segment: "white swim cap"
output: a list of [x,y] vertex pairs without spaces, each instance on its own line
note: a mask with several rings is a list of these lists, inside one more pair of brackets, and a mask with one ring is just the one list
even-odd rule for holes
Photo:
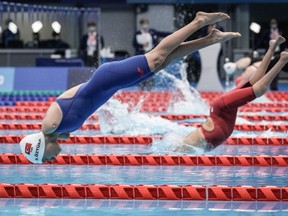
[[236,71],[237,67],[236,63],[230,62],[226,62],[228,63],[225,63],[223,67],[226,73],[226,74],[230,75],[234,73]]
[[34,134],[28,135],[21,140],[20,145],[21,150],[23,154],[30,162],[34,163],[41,164],[42,162],[43,157],[45,148],[45,140],[44,135],[41,131],[40,133],[36,133]]

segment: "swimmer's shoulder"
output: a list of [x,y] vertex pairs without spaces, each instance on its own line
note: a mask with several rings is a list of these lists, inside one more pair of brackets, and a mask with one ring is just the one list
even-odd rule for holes
[[60,95],[57,99],[67,99],[71,98],[75,95],[82,84],[80,84],[76,86],[69,89]]
[[45,134],[50,134],[56,131],[56,130],[59,126],[62,120],[63,115],[62,112],[62,111],[58,103],[54,102],[53,102],[48,109],[42,121],[42,132]]
[[[59,126],[62,120],[63,116],[63,114],[60,106],[57,102],[53,102],[48,109],[42,122],[42,132],[45,134],[50,134],[55,132]],[[60,95],[57,99],[67,99],[71,98],[75,95],[79,88],[80,88],[81,84],[80,84],[66,91]]]

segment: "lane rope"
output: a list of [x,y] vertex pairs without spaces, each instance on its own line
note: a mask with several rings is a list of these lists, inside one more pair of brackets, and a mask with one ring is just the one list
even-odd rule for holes
[[[83,135],[78,135],[76,136],[72,136],[67,140],[59,140],[59,143],[64,144],[141,144],[145,145],[152,144],[154,139],[160,139],[163,137],[159,135],[151,136],[141,136],[119,135],[108,135],[110,136],[96,135],[91,136]],[[272,137],[232,137],[234,136],[228,138],[224,144],[229,145],[269,145],[274,145],[279,146],[284,145],[288,145],[288,137],[276,137],[278,136]],[[25,135],[0,135],[0,144],[17,144],[23,139]]]
[[[47,111],[48,107],[37,107],[25,106],[21,107],[15,106],[1,106],[0,108],[0,112],[23,112],[28,113],[32,112],[37,113],[44,113]],[[281,108],[276,107],[270,108],[250,107],[240,107],[239,110],[241,112],[259,112],[263,111],[275,113],[276,112],[288,112],[288,107],[286,108]],[[160,107],[152,106],[154,107],[143,106],[141,110],[143,112],[161,112],[162,110],[166,111],[167,109],[167,107]]]
[[[45,114],[43,113],[30,113],[28,114],[24,113],[12,114],[8,112],[6,113],[0,113],[0,120],[41,120],[43,119]],[[288,116],[286,115],[246,115],[239,113],[238,117],[244,118],[251,121],[288,121]],[[174,121],[180,121],[198,118],[207,118],[207,115],[201,115],[187,114],[183,115],[175,114],[162,114],[158,115],[152,115],[152,116],[165,118],[166,119]],[[93,114],[87,119],[96,121],[98,120],[98,116],[97,114]]]
[[124,199],[147,200],[197,200],[220,201],[220,200],[227,201],[231,200],[236,201],[288,201],[288,187],[282,187],[266,185],[257,187],[253,186],[241,186],[211,185],[207,186],[197,185],[150,185],[108,184],[54,184],[50,183],[46,184],[40,184],[26,183],[18,184],[0,183],[0,198],[44,198],[85,199]]
[[[234,128],[235,130],[244,131],[264,131],[268,130],[280,132],[286,132],[288,129],[288,124],[236,124]],[[10,122],[12,123],[4,123],[0,124],[0,130],[41,130],[41,123],[16,123]],[[100,130],[100,124],[98,123],[85,123],[78,129],[83,130]],[[197,127],[201,126],[201,123],[179,123],[179,125],[190,127]]]
[[[76,154],[59,154],[53,162],[47,162],[44,164],[58,164],[63,165],[67,164],[78,165],[125,165],[129,166],[134,165],[165,166],[169,165],[178,166],[262,166],[266,167],[279,166],[288,166],[288,155],[253,155],[255,156],[249,155],[163,155],[149,154],[147,155],[137,154]],[[6,154],[0,154],[0,164],[32,164],[21,154],[4,153]]]

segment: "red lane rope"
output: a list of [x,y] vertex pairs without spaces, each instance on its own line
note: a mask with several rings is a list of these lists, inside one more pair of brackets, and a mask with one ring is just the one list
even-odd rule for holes
[[[282,101],[286,102],[288,100],[288,96],[287,92],[269,92],[264,95],[271,100],[276,101]],[[200,92],[201,97],[207,99],[215,99],[215,97],[218,97],[222,95],[224,93],[222,92]]]
[[65,198],[69,199],[73,198],[80,199],[121,199],[152,200],[205,200],[214,201],[218,200],[249,201],[288,201],[288,187],[286,186],[282,187],[266,185],[257,187],[253,186],[244,186],[240,185],[236,186],[216,185],[205,186],[201,185],[139,185],[117,184],[112,185],[106,184],[40,184],[24,183],[20,184],[0,183],[0,198]]
[[[152,144],[153,138],[157,139],[161,139],[161,136],[128,136],[130,135],[114,136],[110,135],[108,136],[98,135],[94,136],[81,135],[77,136],[71,136],[69,140],[59,140],[59,143],[66,144],[144,144],[142,145]],[[288,145],[288,137],[278,137],[273,137],[230,137],[226,140],[225,144],[230,145]],[[0,135],[0,144],[18,144],[23,137],[24,139],[24,135]]]
[[[152,144],[153,140],[153,137],[149,136],[131,136],[127,135],[121,136],[107,136],[98,135],[94,136],[71,136],[69,140],[59,140],[59,143],[66,144],[118,144],[143,144],[147,145],[148,144]],[[22,138],[24,138],[24,135],[19,135],[21,136],[15,135],[0,135],[0,144],[15,144],[19,143]],[[154,137],[157,138],[157,136]]]
[[[44,117],[44,113],[38,114],[34,113],[24,114],[26,113],[17,114],[13,114],[9,113],[1,114],[0,112],[0,120],[42,120]],[[280,115],[254,115],[249,116],[240,114],[239,117],[244,118],[251,121],[263,121],[261,120],[268,121],[288,121],[288,116]],[[182,114],[180,115],[178,114],[163,114],[159,115],[155,115],[155,116],[159,116],[166,119],[174,121],[185,120],[189,119],[202,118],[207,118],[207,115]],[[99,115],[95,114],[91,116],[88,119],[97,121],[98,120],[98,116]]]
[[[56,164],[65,165],[69,164],[76,165],[125,165],[129,166],[133,165],[168,166],[166,165],[175,166],[263,166],[267,167],[276,166],[288,166],[288,155],[258,155],[254,156],[250,155],[235,155],[237,156],[229,155],[157,155],[151,154],[147,155],[133,154],[129,154],[125,155],[121,154],[112,154],[108,155],[104,154],[78,154],[74,155],[70,154],[59,154],[53,162],[46,162],[46,164]],[[17,154],[8,153],[4,154],[0,154],[0,164],[32,164],[21,154]]]
[[[238,116],[239,117],[244,118],[248,120],[255,121],[260,121],[264,120],[269,121],[288,121],[288,116],[274,115],[256,115],[250,116],[244,115],[240,113]],[[175,120],[175,121],[191,119],[198,118],[207,118],[207,115],[203,115],[185,114],[161,114],[160,117],[170,120]],[[0,117],[1,119],[1,114]]]
[[[42,124],[40,123],[4,123],[0,124],[0,130],[41,130]],[[80,130],[100,130],[100,126],[99,123],[86,123],[81,126]]]
[[[0,107],[0,112],[26,112],[24,113],[30,112],[34,112],[41,113],[46,112],[48,108],[46,107],[31,107],[28,106],[24,107]],[[243,107],[239,108],[240,113],[241,112],[259,112],[263,111],[270,112],[288,112],[288,108],[248,108]],[[141,111],[146,112],[157,112],[166,111],[167,107],[142,107]]]
[[[280,125],[274,124],[236,124],[234,128],[237,130],[244,131],[265,131],[269,129],[273,131],[282,132],[284,132],[288,130],[288,124],[278,124]],[[0,130],[41,130],[41,123],[3,123],[1,124],[0,125]],[[98,123],[86,123],[81,126],[80,130],[100,130],[100,124]],[[190,127],[198,127],[202,124],[200,123],[181,123],[179,124],[185,126]]]
[[[234,128],[235,130],[246,131],[265,131],[270,129],[273,131],[282,132],[286,132],[288,129],[288,123],[287,125],[285,124],[273,125],[275,124],[236,124]],[[200,123],[180,123],[180,125],[187,126],[199,127],[202,124]]]
[[[29,112],[43,113],[47,111],[48,107],[32,107],[28,106],[18,107],[13,107],[7,106],[9,107],[2,106],[4,107],[0,107],[0,112],[20,112],[31,113]],[[261,108],[257,107],[253,108],[246,107],[242,107],[238,110],[241,112],[259,112],[263,111],[270,112],[288,112],[288,108]],[[141,111],[152,112],[159,112],[163,110],[165,111],[168,108],[166,107],[148,107],[144,106]]]

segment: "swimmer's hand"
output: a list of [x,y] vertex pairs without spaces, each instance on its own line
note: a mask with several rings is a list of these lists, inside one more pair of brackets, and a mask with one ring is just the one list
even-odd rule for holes
[[71,139],[70,138],[70,134],[68,133],[63,133],[59,135],[58,138],[58,139],[63,140]]

